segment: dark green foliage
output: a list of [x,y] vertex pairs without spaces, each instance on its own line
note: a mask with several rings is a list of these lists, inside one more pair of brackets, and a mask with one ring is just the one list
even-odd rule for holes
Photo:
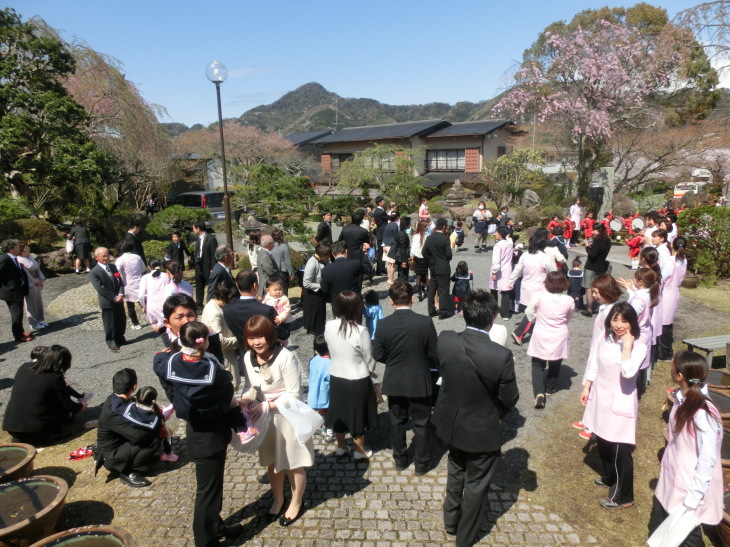
[[209,220],[211,217],[209,212],[204,209],[188,208],[178,205],[173,205],[155,214],[154,219],[146,226],[146,232],[151,235],[161,238],[169,238],[171,232],[177,230],[184,232],[189,231],[194,222],[200,220]]
[[164,257],[164,251],[171,242],[168,240],[147,240],[142,242],[143,249],[148,261],[152,258],[156,258],[161,259]]
[[708,205],[681,211],[678,217],[678,232],[688,240],[688,246],[686,251],[690,261],[690,265],[695,272],[709,279],[724,278],[730,278],[730,208]]
[[61,238],[58,232],[54,226],[48,222],[41,219],[29,218],[6,222],[0,226],[0,239],[13,238],[25,241],[29,244],[34,252],[46,252],[52,250]]
[[23,218],[31,218],[31,212],[25,200],[19,200],[8,197],[0,199],[0,223]]
[[349,222],[349,218],[352,211],[364,205],[363,200],[359,196],[347,195],[343,195],[341,196],[325,196],[318,204],[318,208],[320,212],[328,211],[332,212],[334,219],[341,218],[344,222]]

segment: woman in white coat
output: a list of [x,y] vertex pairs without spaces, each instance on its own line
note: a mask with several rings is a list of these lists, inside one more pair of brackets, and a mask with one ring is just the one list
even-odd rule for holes
[[662,301],[662,333],[658,341],[658,348],[657,355],[659,360],[668,360],[672,359],[673,333],[673,324],[677,309],[680,297],[680,288],[685,277],[687,269],[687,262],[685,252],[687,242],[684,237],[676,237],[672,244],[674,252],[673,260],[674,262],[672,275],[665,285]]
[[45,322],[42,292],[45,278],[36,260],[31,257],[30,252],[30,248],[27,244],[21,248],[21,252],[17,259],[19,264],[24,268],[27,273],[29,284],[29,292],[25,297],[26,313],[31,328],[40,329],[47,327],[49,325]]
[[[534,402],[535,408],[540,409],[544,408],[547,394],[555,393],[562,362],[569,356],[570,338],[568,325],[574,309],[574,299],[566,294],[569,284],[567,277],[560,270],[548,274],[545,283],[545,291],[536,296],[526,310],[526,317],[536,323],[526,354],[532,358],[532,378]],[[547,366],[547,374],[544,373]]]
[[638,341],[640,331],[636,312],[630,304],[622,302],[612,306],[607,319],[604,333],[587,367],[584,387],[581,393],[580,400],[585,409],[582,421],[592,433],[597,442],[599,455],[604,468],[604,474],[593,481],[595,486],[608,488],[608,495],[600,500],[601,506],[607,509],[618,509],[631,507],[634,503],[633,476],[633,458],[632,453],[636,443],[636,426],[638,411],[636,376],[648,350],[644,344]]
[[122,254],[115,260],[115,264],[120,273],[124,286],[124,299],[126,303],[127,311],[130,320],[134,329],[141,329],[135,308],[135,304],[139,301],[140,283],[146,269],[145,265],[140,256],[134,253],[134,242],[126,240],[121,248]]
[[500,228],[495,233],[496,243],[492,250],[492,264],[490,272],[490,278],[489,287],[493,296],[496,300],[501,292],[500,315],[501,319],[506,320],[510,319],[511,299],[510,278],[512,271],[512,260],[514,252],[514,248],[509,229],[505,228]]

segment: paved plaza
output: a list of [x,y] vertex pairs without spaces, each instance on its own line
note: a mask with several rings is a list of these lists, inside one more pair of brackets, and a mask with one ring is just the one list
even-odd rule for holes
[[[366,445],[375,452],[370,462],[355,462],[349,457],[334,457],[334,444],[325,444],[319,436],[315,442],[315,465],[309,470],[305,502],[310,508],[299,521],[287,529],[275,523],[265,527],[255,515],[271,506],[268,484],[259,482],[265,474],[256,457],[229,450],[222,515],[230,522],[244,524],[244,534],[226,544],[277,545],[434,545],[454,543],[444,530],[441,511],[446,481],[447,447],[433,439],[432,470],[424,476],[415,478],[413,466],[397,473],[389,447],[389,426],[386,404],[379,405],[380,428],[366,435]],[[517,359],[518,383],[522,396],[517,406],[505,419],[503,430],[503,455],[490,492],[490,508],[479,543],[487,545],[598,545],[601,539],[568,523],[568,518],[530,500],[541,478],[528,468],[530,453],[545,447],[538,428],[542,415],[532,407],[530,376],[524,347],[509,345]],[[79,390],[98,393],[85,419],[97,416],[103,401],[110,391],[112,373],[125,366],[136,368],[140,384],[159,385],[151,369],[152,356],[162,345],[149,328],[126,333],[131,343],[115,355],[106,349],[95,293],[86,276],[67,275],[49,280],[45,291],[51,326],[36,339],[39,344],[60,343],[70,348],[75,358],[67,379]],[[194,468],[187,455],[184,423],[173,418],[174,448],[181,458],[176,464],[158,464],[151,475],[152,487],[132,490],[116,479],[105,484],[105,501],[114,513],[111,522],[132,532],[139,545],[193,546],[191,527],[195,483]],[[565,364],[567,380],[561,377],[560,391],[549,399],[551,405],[575,404],[581,384],[576,374],[582,374],[588,341],[574,335],[571,356]],[[27,344],[17,346],[7,341],[0,344],[0,405],[6,405],[15,370],[32,348]],[[305,393],[312,338],[297,328],[301,323],[301,310],[297,308],[290,348],[299,355]],[[471,249],[454,254],[452,270],[459,260],[466,260],[475,275],[475,287],[485,287],[492,253],[475,254]],[[611,252],[616,275],[625,276],[625,249],[621,247]],[[435,320],[437,330],[463,330],[463,319],[457,316],[444,321]],[[86,480],[92,476],[91,459],[68,464]],[[375,278],[384,311],[390,313],[385,278]],[[572,333],[584,331],[593,321],[576,314],[572,322],[584,322]],[[426,302],[415,302],[414,311],[426,314]],[[1,323],[7,326],[8,312],[3,306],[0,312]],[[106,480],[107,473],[101,470],[95,484]],[[506,326],[511,330],[516,322],[515,317]],[[1,332],[5,340],[10,338],[9,332]]]

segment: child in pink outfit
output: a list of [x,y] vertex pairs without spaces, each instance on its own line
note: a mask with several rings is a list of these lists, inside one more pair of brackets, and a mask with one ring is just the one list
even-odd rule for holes
[[[283,284],[281,280],[278,276],[272,276],[266,280],[266,294],[263,299],[263,303],[271,306],[276,310],[277,315],[274,321],[277,326],[285,325],[293,321],[290,301],[283,291]],[[285,348],[288,344],[288,340],[279,340],[280,344]]]

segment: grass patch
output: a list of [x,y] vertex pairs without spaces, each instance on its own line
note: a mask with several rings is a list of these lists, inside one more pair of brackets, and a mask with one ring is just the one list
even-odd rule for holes
[[711,308],[726,314],[730,314],[730,280],[720,280],[714,287],[699,286],[694,289],[681,288],[681,296],[698,301],[706,305]]

